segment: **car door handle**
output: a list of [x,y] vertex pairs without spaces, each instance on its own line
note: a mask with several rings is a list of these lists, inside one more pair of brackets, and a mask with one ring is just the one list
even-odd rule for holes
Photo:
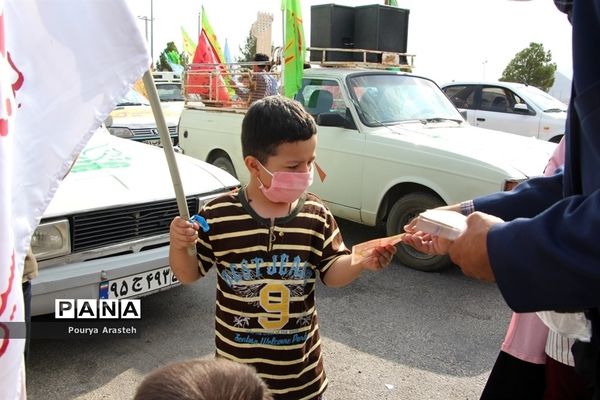
[[477,121],[484,122],[485,120],[485,118],[476,118]]

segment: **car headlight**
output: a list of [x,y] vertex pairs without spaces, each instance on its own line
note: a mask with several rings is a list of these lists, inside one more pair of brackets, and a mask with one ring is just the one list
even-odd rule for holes
[[209,202],[221,195],[224,193],[217,193],[215,194],[214,194],[206,196],[202,196],[198,198],[198,210],[195,212],[197,213]]
[[111,134],[122,138],[130,138],[134,136],[133,132],[128,128],[124,127],[109,127],[108,129]]
[[37,260],[42,260],[69,254],[71,252],[69,223],[68,220],[60,220],[52,222],[40,224],[33,234],[31,241],[31,248]]

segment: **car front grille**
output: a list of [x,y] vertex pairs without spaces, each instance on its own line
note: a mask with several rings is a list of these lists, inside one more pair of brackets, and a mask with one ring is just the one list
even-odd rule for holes
[[[159,133],[158,134],[158,129],[155,127],[147,128],[134,128],[130,130],[133,132],[134,136],[154,136],[158,137]],[[169,126],[168,129],[170,135],[174,135],[177,134],[177,126]]]
[[[126,206],[104,210],[92,211],[72,216],[72,251],[77,252],[106,246],[168,233],[170,224],[173,218],[179,214],[176,199]],[[190,215],[197,213],[199,202],[198,197],[187,197],[187,204]]]

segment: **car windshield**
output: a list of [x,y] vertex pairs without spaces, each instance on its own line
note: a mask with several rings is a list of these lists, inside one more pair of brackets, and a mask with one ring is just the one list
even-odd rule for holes
[[141,94],[133,89],[131,89],[125,96],[116,106],[138,106],[145,105],[150,106],[149,101]]
[[362,75],[353,75],[348,78],[348,86],[354,101],[359,111],[361,120],[368,126],[388,125],[406,122],[413,122],[430,123],[452,121],[459,123],[464,121],[456,108],[433,82],[426,79],[412,76],[396,74],[366,74]]
[[523,90],[527,97],[532,102],[545,112],[566,112],[568,107],[568,106],[557,99],[553,97],[547,93],[535,87],[531,86],[525,86]]
[[181,89],[181,85],[176,83],[157,83],[156,85],[158,94],[160,101],[164,102],[179,101],[184,101],[184,97],[183,97]]

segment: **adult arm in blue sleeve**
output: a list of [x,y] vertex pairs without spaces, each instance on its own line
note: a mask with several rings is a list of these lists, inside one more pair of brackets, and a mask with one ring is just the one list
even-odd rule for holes
[[587,196],[571,196],[560,201],[531,219],[519,218],[507,223],[495,225],[490,231],[487,238],[488,254],[497,283],[507,303],[514,311],[523,312],[546,310],[573,311],[600,306],[600,244],[598,236],[600,221],[600,189]]
[[537,215],[548,208],[563,198],[563,174],[561,169],[555,176],[534,178],[526,181],[520,184],[512,191],[495,193],[473,199],[475,211],[483,212],[500,218],[506,221],[512,220],[516,218],[531,217]]

